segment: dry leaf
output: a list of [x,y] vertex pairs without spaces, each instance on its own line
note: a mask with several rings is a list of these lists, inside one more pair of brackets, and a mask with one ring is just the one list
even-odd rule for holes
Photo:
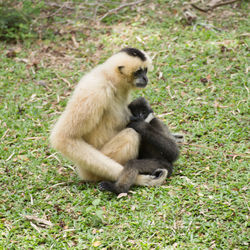
[[97,247],[101,245],[102,243],[99,241],[95,241],[92,245],[95,247]]
[[216,5],[222,1],[220,0],[211,0],[207,5],[207,6],[212,7]]
[[117,199],[119,199],[128,195],[127,193],[120,193],[117,197]]
[[34,224],[35,223],[30,222],[31,226],[36,230],[39,232],[37,233],[41,233],[40,229]]
[[37,223],[38,225],[38,226],[42,227],[47,226],[52,227],[53,225],[50,221],[43,219],[37,217],[32,215],[23,215],[24,218],[30,221],[33,221]]
[[75,36],[73,35],[71,38],[75,48],[79,48],[79,44],[76,40]]

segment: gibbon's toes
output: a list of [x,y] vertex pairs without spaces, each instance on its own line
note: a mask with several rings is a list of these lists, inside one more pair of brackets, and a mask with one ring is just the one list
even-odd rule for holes
[[172,134],[174,137],[176,142],[179,143],[183,143],[184,141],[184,135],[180,134]]
[[156,169],[152,175],[148,175],[149,178],[147,184],[145,185],[150,186],[158,186],[163,184],[166,180],[168,174],[168,170],[164,169],[157,169],[157,171]]
[[153,175],[155,179],[157,179],[168,175],[168,170],[164,169],[157,169],[153,172],[152,176]]

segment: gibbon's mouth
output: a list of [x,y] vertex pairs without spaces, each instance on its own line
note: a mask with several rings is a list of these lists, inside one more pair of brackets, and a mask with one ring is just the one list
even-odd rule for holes
[[135,79],[134,84],[134,85],[139,88],[143,88],[146,87],[147,83],[148,85],[148,81],[147,77],[142,77]]
[[136,83],[136,87],[141,88],[143,88],[147,86],[147,83]]

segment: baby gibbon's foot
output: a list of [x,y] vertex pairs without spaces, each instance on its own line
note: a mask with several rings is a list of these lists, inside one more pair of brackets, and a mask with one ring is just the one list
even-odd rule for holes
[[153,175],[155,179],[161,178],[162,180],[162,177],[166,176],[166,178],[168,174],[168,170],[164,169],[157,169],[152,173],[152,177]]
[[184,135],[180,134],[172,134],[174,138],[177,143],[183,143],[184,141]]
[[143,186],[158,186],[163,184],[166,180],[168,174],[168,170],[164,169],[158,169],[163,173],[157,177],[154,175],[140,175],[138,176],[139,178],[135,184],[137,185],[139,184],[140,186],[142,182],[143,184]]

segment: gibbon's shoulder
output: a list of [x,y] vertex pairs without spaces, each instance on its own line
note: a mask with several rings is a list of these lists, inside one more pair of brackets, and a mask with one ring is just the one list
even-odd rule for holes
[[78,84],[77,84],[73,93],[73,99],[81,100],[91,100],[93,101],[107,103],[110,98],[112,100],[115,94],[113,93],[115,92],[113,87],[112,84],[109,84],[105,74],[96,72],[97,71],[90,71],[90,72],[83,76],[80,80]]

